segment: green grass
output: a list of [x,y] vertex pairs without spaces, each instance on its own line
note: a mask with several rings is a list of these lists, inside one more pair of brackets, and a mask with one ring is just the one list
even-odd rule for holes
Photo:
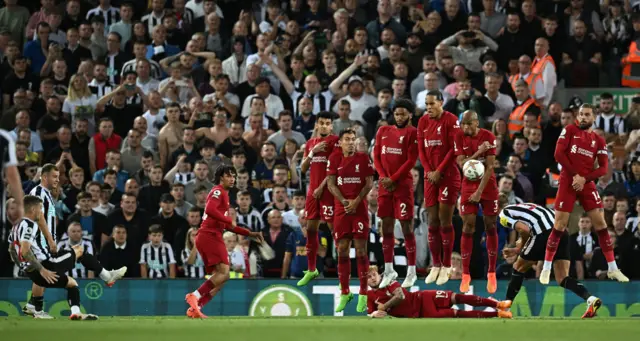
[[339,341],[343,340],[390,341],[394,340],[421,341],[425,340],[442,341],[472,340],[477,341],[489,340],[538,341],[597,340],[633,339],[640,335],[640,319],[595,319],[591,320],[522,318],[510,320],[492,319],[386,319],[374,320],[363,317],[260,318],[240,317],[214,317],[204,320],[190,320],[183,317],[102,317],[99,321],[35,320],[25,317],[14,318],[0,318],[0,339],[8,341],[20,340],[69,341],[79,340],[88,341],[145,341],[190,341],[194,340],[219,341],[249,341],[258,340],[271,341],[290,340],[313,341]]

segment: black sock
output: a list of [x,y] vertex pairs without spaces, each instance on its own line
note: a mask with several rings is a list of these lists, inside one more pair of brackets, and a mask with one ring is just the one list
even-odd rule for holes
[[67,288],[67,293],[69,306],[80,306],[80,293],[78,287],[73,287],[71,288]]
[[87,253],[84,253],[83,255],[78,261],[89,270],[93,271],[96,276],[100,276],[99,275],[102,271],[104,269],[96,257],[91,254]]
[[519,292],[523,283],[524,278],[524,274],[520,272],[519,272],[514,269],[511,276],[510,282],[509,282],[506,296],[506,300],[510,300],[513,301]]
[[587,300],[591,295],[584,285],[576,280],[576,279],[569,277],[565,277],[560,284],[560,286],[566,289],[571,291],[577,295],[585,300]]
[[38,297],[32,296],[30,302],[31,300],[31,304],[33,304],[35,308],[35,311],[42,311],[43,309],[44,301],[44,297],[42,296]]

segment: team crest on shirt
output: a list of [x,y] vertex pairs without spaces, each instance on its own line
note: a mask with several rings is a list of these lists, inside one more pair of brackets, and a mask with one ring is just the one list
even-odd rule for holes
[[359,172],[359,164],[356,164],[355,167],[355,172]]
[[382,146],[382,149],[381,154],[386,154],[386,146]]
[[594,140],[592,141],[591,142],[591,146],[592,148],[595,147],[596,141]]
[[437,134],[441,134],[441,126],[438,126],[437,130]]
[[404,136],[400,136],[399,141],[400,144],[404,143],[403,142]]

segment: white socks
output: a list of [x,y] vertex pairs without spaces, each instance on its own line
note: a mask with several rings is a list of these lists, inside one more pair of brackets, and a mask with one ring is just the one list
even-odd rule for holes
[[69,307],[71,308],[71,314],[74,315],[81,314],[81,311],[79,307],[74,305],[74,306]]
[[617,264],[614,260],[613,262],[609,262],[607,263],[608,265],[608,271],[614,271],[618,270]]
[[550,261],[546,261],[545,259],[543,266],[543,270],[551,270],[552,268],[552,263],[554,262]]
[[196,290],[192,293],[199,299],[201,298],[201,295],[198,290]]
[[384,274],[389,274],[393,273],[394,269],[393,268],[393,263],[385,263],[384,270]]
[[111,276],[110,272],[104,269],[100,272],[99,276],[103,281],[108,282],[110,279],[111,281]]
[[407,271],[407,275],[416,275],[416,267],[415,265],[413,266],[408,266]]

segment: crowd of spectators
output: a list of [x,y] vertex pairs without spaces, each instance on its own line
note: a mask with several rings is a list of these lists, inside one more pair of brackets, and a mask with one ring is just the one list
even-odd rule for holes
[[[300,172],[305,142],[314,135],[315,115],[322,111],[335,112],[334,132],[353,127],[358,135],[357,151],[368,153],[379,125],[394,124],[391,109],[398,98],[409,98],[417,104],[413,124],[423,115],[425,93],[440,89],[445,99],[444,108],[457,115],[471,108],[481,114],[482,126],[498,136],[497,171],[500,191],[509,194],[511,204],[524,201],[553,206],[559,171],[552,152],[563,127],[573,122],[580,97],[563,104],[553,99],[556,87],[620,87],[620,60],[632,39],[640,37],[640,16],[634,12],[639,1],[397,0],[153,0],[145,1],[103,0],[29,1],[5,0],[0,12],[0,68],[2,113],[0,126],[13,134],[25,193],[39,182],[39,167],[48,162],[60,168],[60,186],[53,191],[59,224],[56,236],[61,248],[84,243],[86,251],[96,253],[106,269],[128,265],[128,278],[203,278],[203,262],[193,245],[215,168],[224,163],[235,166],[239,176],[229,196],[240,224],[263,233],[277,257],[263,261],[252,242],[232,233],[224,234],[234,278],[299,278],[306,266],[304,205],[308,175]],[[640,279],[640,271],[634,262],[640,261],[640,160],[635,153],[640,150],[640,97],[634,100],[629,115],[616,114],[612,94],[602,93],[595,128],[606,137],[612,154],[609,172],[597,182],[621,270],[633,279]],[[572,272],[579,278],[605,278],[606,265],[590,223],[578,207],[571,218]],[[419,163],[412,171],[416,195],[415,223],[419,272],[425,274],[429,266],[426,219],[422,193],[423,173]],[[8,198],[5,223],[0,235],[0,277],[22,276],[10,261],[5,246],[11,226],[17,223],[15,204]],[[382,263],[376,188],[368,196],[371,225],[370,251],[372,264]],[[328,230],[322,227],[319,269],[325,277],[335,277],[335,249]],[[486,272],[482,228],[476,230],[471,277],[482,278]],[[402,277],[405,260],[402,231],[396,228],[395,268]],[[515,233],[500,227],[500,248],[515,242]],[[500,259],[499,276],[508,277],[513,259]],[[457,212],[454,218],[458,251],[462,222]],[[95,275],[78,265],[74,277],[89,278]],[[460,277],[459,255],[454,255],[454,278]]]

